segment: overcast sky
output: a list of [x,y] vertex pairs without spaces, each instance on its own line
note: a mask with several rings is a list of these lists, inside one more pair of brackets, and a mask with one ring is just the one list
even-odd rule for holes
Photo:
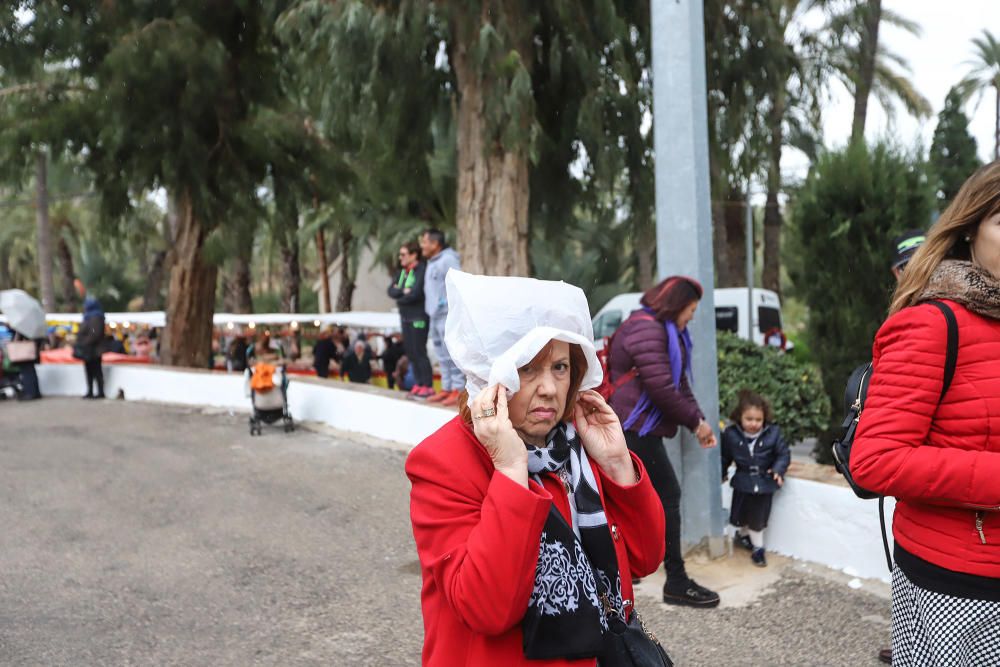
[[[914,37],[902,30],[883,24],[880,28],[880,39],[889,48],[909,61],[912,70],[911,77],[917,88],[931,104],[935,116],[919,121],[898,108],[893,122],[889,120],[874,99],[869,105],[866,134],[869,141],[892,134],[908,147],[920,141],[925,151],[929,146],[937,120],[936,115],[941,109],[950,87],[963,78],[971,68],[966,62],[973,57],[972,39],[987,29],[1000,39],[1000,0],[885,0],[884,6],[918,23],[922,28],[921,37]],[[972,99],[965,110],[971,121],[970,130],[977,141],[980,158],[985,161],[992,158],[994,142],[993,136],[995,93],[987,92],[976,107],[976,97]],[[824,113],[824,130],[827,147],[833,148],[844,145],[849,138],[853,112],[853,99],[843,89]],[[785,167],[796,175],[803,176],[806,165],[803,157],[790,154]]]

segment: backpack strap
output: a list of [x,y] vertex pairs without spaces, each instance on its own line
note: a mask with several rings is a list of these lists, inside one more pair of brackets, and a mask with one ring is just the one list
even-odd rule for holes
[[[959,335],[957,319],[952,309],[942,301],[933,300],[928,302],[936,307],[945,318],[947,331],[946,348],[946,355],[942,389],[938,401],[938,405],[943,400],[952,382],[957,364],[959,341]],[[892,572],[893,566],[885,523],[884,506],[884,496],[879,496],[879,513],[880,525],[882,532],[883,544],[889,570]]]
[[[639,372],[637,367],[634,366],[612,383],[612,387],[608,399],[619,389],[626,384],[638,377]],[[607,351],[607,364],[610,369],[610,363],[611,347],[615,338],[621,329],[613,333],[611,337],[606,340],[605,347]],[[637,320],[655,320],[655,317],[644,311],[639,311],[635,318]]]
[[947,342],[943,384],[938,403],[943,400],[952,382],[957,364],[958,348],[959,344],[958,335],[958,325],[956,317],[952,309],[942,301],[934,300],[928,302],[940,310],[946,321],[947,329]]

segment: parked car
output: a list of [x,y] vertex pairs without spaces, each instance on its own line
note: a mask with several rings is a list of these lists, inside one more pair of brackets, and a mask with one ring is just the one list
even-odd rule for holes
[[[753,301],[755,308],[752,323],[749,314],[749,296],[747,288],[736,287],[732,288],[718,288],[714,290],[716,330],[733,332],[745,340],[751,340],[760,345],[770,344],[787,349],[790,345],[785,343],[779,297],[774,291],[757,288],[753,288]],[[640,308],[641,292],[618,294],[601,308],[593,319],[594,336],[599,348],[603,346],[603,339],[612,335],[631,312]]]

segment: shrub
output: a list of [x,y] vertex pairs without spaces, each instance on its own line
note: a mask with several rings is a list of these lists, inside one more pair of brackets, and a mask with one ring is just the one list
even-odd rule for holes
[[727,416],[735,406],[740,389],[749,389],[762,395],[771,403],[776,421],[790,444],[807,437],[819,435],[826,428],[830,413],[830,404],[825,392],[817,369],[773,348],[763,347],[742,339],[731,333],[721,332],[717,336],[719,403],[723,416]]
[[[835,432],[843,417],[842,406],[845,381],[853,368],[870,359],[873,337],[886,315],[894,283],[890,268],[893,255],[892,240],[908,228],[925,228],[930,220],[933,189],[927,181],[925,166],[920,159],[883,144],[872,146],[853,144],[847,149],[822,155],[812,168],[805,183],[792,197],[789,220],[790,232],[786,260],[794,293],[809,306],[806,333],[810,350],[821,371],[832,409],[825,433]],[[819,459],[827,462],[828,442],[820,442]]]

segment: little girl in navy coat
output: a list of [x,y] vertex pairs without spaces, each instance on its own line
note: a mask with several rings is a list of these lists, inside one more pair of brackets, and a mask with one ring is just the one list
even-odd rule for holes
[[731,482],[733,490],[730,515],[730,523],[738,528],[734,541],[735,546],[750,550],[753,563],[761,567],[766,566],[763,532],[767,525],[770,514],[773,494],[781,487],[790,461],[790,451],[778,427],[773,421],[770,405],[762,396],[750,391],[742,391],[735,409],[730,417],[732,424],[723,432],[721,449],[722,481],[727,481],[730,464],[736,463],[736,470]]

